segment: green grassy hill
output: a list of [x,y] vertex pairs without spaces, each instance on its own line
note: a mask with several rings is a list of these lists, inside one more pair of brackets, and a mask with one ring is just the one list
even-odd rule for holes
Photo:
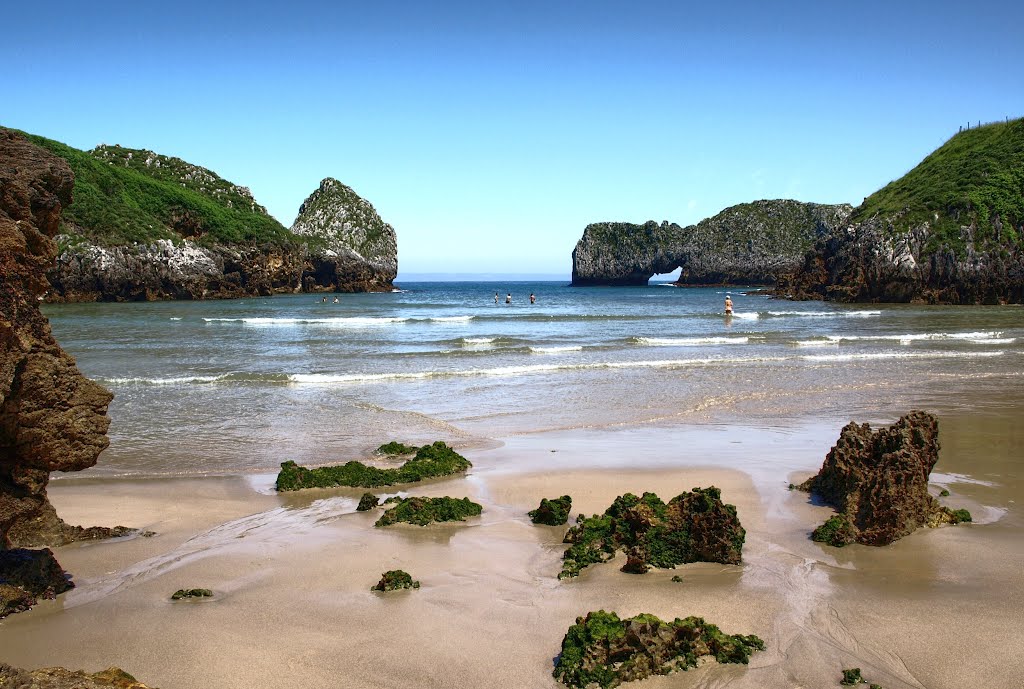
[[63,211],[61,231],[106,246],[188,237],[205,244],[223,244],[275,242],[290,243],[296,241],[292,234],[253,200],[247,189],[231,184],[210,171],[175,158],[159,155],[150,151],[104,146],[85,152],[46,138],[22,132],[28,139],[65,159],[75,174],[72,205]]
[[895,229],[905,231],[926,221],[931,223],[934,232],[928,248],[935,249],[944,243],[959,251],[965,246],[959,229],[963,225],[976,224],[975,242],[977,249],[996,248],[1020,241],[1016,228],[1024,222],[1024,118],[1009,122],[990,124],[958,133],[905,175],[868,197],[854,213],[851,221],[862,222],[875,216],[886,217],[899,216],[895,221]]

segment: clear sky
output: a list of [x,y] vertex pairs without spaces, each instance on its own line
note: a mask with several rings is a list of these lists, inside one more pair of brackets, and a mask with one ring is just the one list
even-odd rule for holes
[[301,202],[327,176],[337,177],[370,201],[398,233],[400,272],[570,273],[572,250],[587,223],[605,220],[695,222],[733,204],[764,198],[854,203],[911,168],[966,123],[1024,116],[1024,2],[714,2],[423,2],[142,2],[105,2],[13,3],[2,11],[0,122],[85,149],[104,143],[146,148],[202,165],[252,191],[276,218],[290,226]]

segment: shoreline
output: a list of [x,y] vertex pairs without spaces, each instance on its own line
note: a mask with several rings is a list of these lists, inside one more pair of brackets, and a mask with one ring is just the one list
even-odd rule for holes
[[[484,514],[463,524],[374,529],[377,512],[353,512],[362,489],[325,489],[281,495],[266,491],[258,476],[111,480],[88,478],[51,483],[51,500],[68,523],[124,524],[156,530],[157,537],[77,544],[56,549],[59,562],[74,575],[78,589],[0,622],[1,661],[28,668],[56,665],[94,670],[114,663],[160,689],[197,686],[378,687],[560,686],[551,678],[552,660],[575,617],[603,607],[627,616],[647,611],[668,618],[702,615],[730,633],[758,634],[768,646],[745,667],[705,665],[693,671],[648,680],[644,687],[687,687],[722,681],[736,687],[833,686],[842,667],[860,666],[871,681],[892,687],[1020,686],[1024,673],[1017,618],[1024,607],[1019,518],[1011,508],[994,523],[921,530],[885,549],[854,546],[839,550],[813,543],[807,534],[832,512],[785,488],[794,474],[814,472],[839,433],[828,423],[776,428],[735,425],[576,431],[504,438],[501,446],[466,453],[475,466],[468,476],[380,490],[380,494],[464,495],[484,504]],[[572,494],[573,514],[601,512],[618,494],[651,490],[667,500],[684,490],[713,484],[722,489],[723,500],[736,505],[747,535],[742,566],[697,563],[637,576],[618,571],[625,558],[587,568],[577,580],[557,581],[564,527],[531,526],[525,514],[543,497]],[[1020,483],[994,484],[986,478],[1005,456],[978,463],[974,419],[946,418],[938,474],[965,505],[1014,506]],[[382,571],[403,568],[422,582],[421,590],[383,595],[368,591]],[[214,599],[171,604],[174,589],[212,587]],[[966,647],[958,630],[967,624],[981,643]]]

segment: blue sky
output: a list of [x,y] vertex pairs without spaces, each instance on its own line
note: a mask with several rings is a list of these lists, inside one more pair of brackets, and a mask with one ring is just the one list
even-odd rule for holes
[[152,5],[136,2],[17,4],[4,10],[0,122],[86,149],[100,143],[146,148],[192,161],[252,190],[258,201],[287,226],[323,176],[337,177],[370,201],[398,233],[400,272],[570,273],[572,249],[587,223],[604,220],[696,222],[734,204],[762,198],[856,203],[912,167],[966,123],[1024,116],[1024,3],[863,2],[853,3],[517,2],[513,3],[307,2],[238,4],[181,2]]

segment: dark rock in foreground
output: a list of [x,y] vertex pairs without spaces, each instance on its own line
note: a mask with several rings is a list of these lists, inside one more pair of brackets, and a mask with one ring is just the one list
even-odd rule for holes
[[619,549],[627,553],[627,561],[622,570],[631,573],[645,573],[650,567],[672,568],[680,564],[700,561],[739,565],[745,535],[734,506],[722,502],[720,490],[714,486],[706,489],[695,488],[672,499],[667,505],[654,493],[644,493],[641,498],[629,493],[617,498],[603,515],[586,518],[581,515],[574,526],[567,531],[564,542],[573,544],[563,554],[563,568],[558,578],[573,577],[590,564],[611,560]]
[[15,668],[5,663],[0,663],[0,688],[9,689],[153,689],[139,682],[131,675],[116,667],[112,667],[100,672],[90,674],[83,671],[72,671],[59,667],[44,668],[30,671]]
[[840,547],[855,542],[867,545],[886,545],[924,526],[971,521],[967,510],[953,511],[940,505],[928,492],[928,478],[938,458],[938,423],[934,416],[922,411],[911,411],[890,427],[872,431],[868,424],[851,423],[844,427],[836,444],[828,454],[819,473],[797,487],[815,494],[839,512],[815,530],[812,539]]
[[367,492],[362,495],[356,508],[358,512],[368,511],[378,506],[378,497],[372,493]]
[[213,590],[202,588],[195,588],[193,589],[179,589],[171,595],[172,600],[179,600],[189,598],[198,598],[213,597]]
[[572,503],[572,498],[566,494],[562,496],[551,500],[544,498],[541,501],[538,508],[527,513],[534,524],[540,524],[556,526],[567,524]]
[[615,613],[600,610],[578,618],[565,635],[553,675],[565,685],[579,689],[595,684],[606,689],[622,683],[695,667],[700,657],[712,656],[720,663],[748,663],[750,655],[756,650],[764,650],[764,642],[756,636],[728,635],[699,617],[689,617],[666,622],[653,615],[644,614],[621,620]]
[[419,581],[414,581],[411,576],[403,570],[393,570],[383,573],[380,581],[370,590],[383,591],[391,591],[405,589],[417,589],[421,586]]
[[374,527],[382,527],[401,522],[422,526],[435,522],[464,521],[469,517],[481,515],[482,506],[467,499],[455,499],[447,496],[437,498],[413,497],[402,499],[392,508],[387,510],[375,523]]
[[74,587],[74,585],[56,560],[51,550],[47,548],[37,550],[27,549],[0,550],[0,618],[12,613],[26,610],[37,603],[39,598],[53,598],[57,595]]
[[419,482],[425,479],[453,475],[467,470],[473,466],[469,461],[440,440],[430,445],[425,445],[415,450],[416,454],[399,468],[384,469],[367,465],[357,461],[350,461],[343,465],[309,469],[299,466],[293,461],[282,462],[276,485],[278,491],[291,491],[305,488],[345,486],[371,488],[398,484]]
[[[840,685],[847,686],[853,686],[861,684],[867,684],[867,680],[863,679],[860,668],[843,669],[842,672],[843,676]],[[880,685],[871,682],[868,689],[883,689]]]

